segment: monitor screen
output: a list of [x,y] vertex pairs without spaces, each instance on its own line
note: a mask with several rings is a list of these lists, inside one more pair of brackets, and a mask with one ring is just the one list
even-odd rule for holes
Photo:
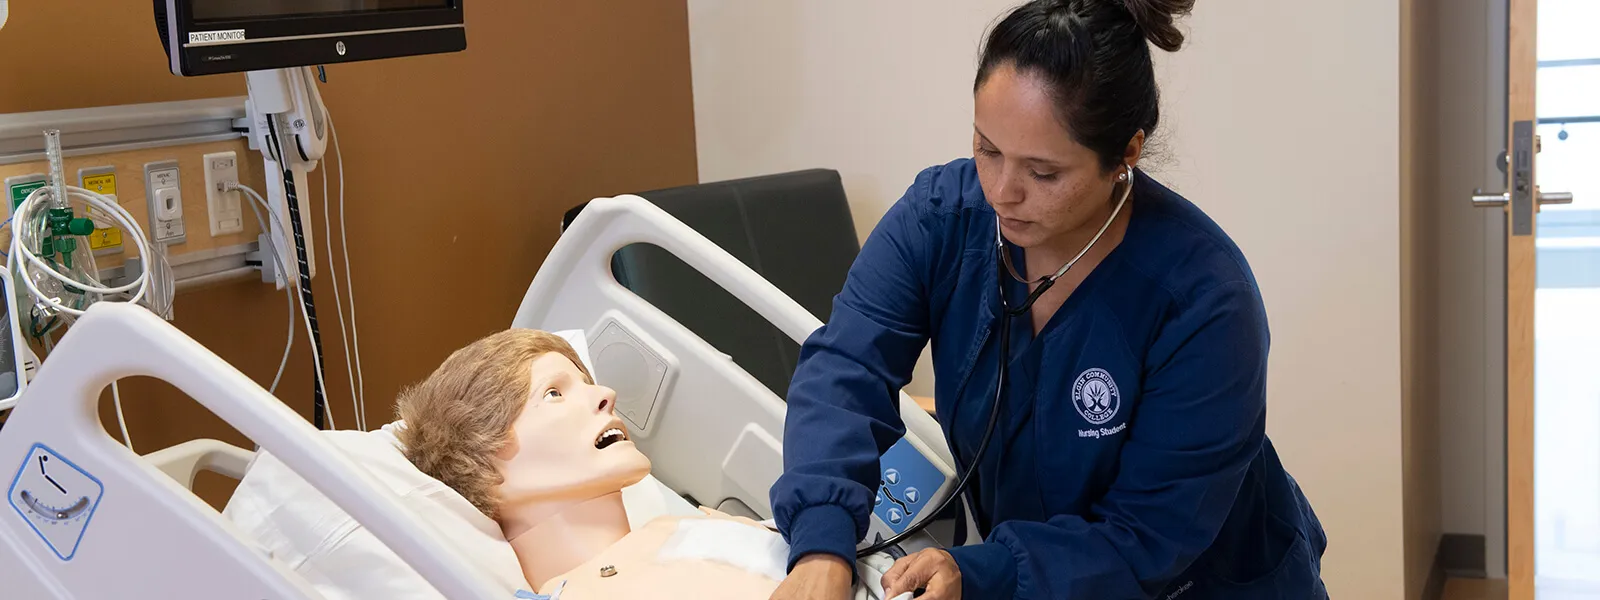
[[462,51],[466,46],[463,0],[152,0],[156,24],[173,73],[185,76],[221,74],[333,64]]
[[210,21],[283,17],[428,8],[446,8],[451,6],[451,0],[192,0],[193,19],[200,21]]

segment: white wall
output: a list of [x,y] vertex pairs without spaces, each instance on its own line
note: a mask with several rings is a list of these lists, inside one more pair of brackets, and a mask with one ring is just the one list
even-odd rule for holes
[[971,153],[972,85],[980,35],[1011,0],[902,0],[863,2],[844,0],[689,0],[692,63],[700,176],[705,181],[822,166],[841,172],[862,239],[888,207],[902,195],[920,169]]
[[[1165,139],[1170,159],[1158,173],[1221,222],[1250,258],[1263,288],[1273,331],[1268,432],[1321,515],[1332,542],[1323,573],[1334,596],[1395,599],[1402,595],[1399,267],[1399,10],[1394,2],[1355,0],[1335,3],[1271,0],[1200,3],[1188,48],[1158,65],[1165,91]],[[1013,2],[993,0],[767,0],[689,0],[699,166],[704,181],[810,167],[832,167],[842,172],[862,236],[924,166],[970,154],[971,84],[980,34]]]
[[[971,154],[972,84],[982,32],[1011,4],[1010,0],[758,0],[688,0],[699,171],[701,182],[819,167],[840,171],[860,239],[864,240],[883,213],[901,196],[921,169]],[[931,362],[925,354],[907,391],[919,395],[933,395]]]

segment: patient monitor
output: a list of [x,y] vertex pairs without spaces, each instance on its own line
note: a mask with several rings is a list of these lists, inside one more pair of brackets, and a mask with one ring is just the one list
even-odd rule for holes
[[[251,148],[262,152],[271,217],[270,237],[274,251],[282,254],[272,280],[281,288],[290,284],[298,288],[304,314],[316,315],[312,279],[316,275],[315,245],[308,211],[300,208],[309,173],[315,169],[334,134],[332,119],[321,97],[311,66],[458,51],[466,49],[463,0],[298,0],[291,2],[249,2],[218,0],[152,0],[157,29],[173,74],[188,76],[245,72],[248,92],[247,108]],[[321,429],[327,418],[320,361],[316,367],[312,421]],[[322,355],[321,338],[314,318],[308,317],[314,353]]]
[[291,2],[235,2],[210,0],[152,0],[173,74],[191,76],[287,68],[459,51],[466,48],[466,40],[462,0],[298,0]]

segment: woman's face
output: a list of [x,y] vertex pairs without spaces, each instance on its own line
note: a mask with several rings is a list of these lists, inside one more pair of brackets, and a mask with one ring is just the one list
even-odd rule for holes
[[974,153],[979,179],[987,200],[999,216],[1002,234],[1013,244],[1027,249],[1046,245],[1088,225],[1097,226],[1108,208],[1116,183],[1114,179],[1122,168],[1106,171],[1094,151],[1076,142],[1058,117],[1048,85],[1043,79],[1008,65],[997,66],[975,94]]
[[512,426],[512,441],[497,457],[497,469],[504,479],[498,490],[501,503],[506,505],[557,500],[584,500],[616,492],[641,480],[650,470],[650,462],[627,438],[624,422],[615,415],[616,392],[609,388],[587,383],[581,371],[566,357],[556,353],[546,353],[530,363],[531,394]]

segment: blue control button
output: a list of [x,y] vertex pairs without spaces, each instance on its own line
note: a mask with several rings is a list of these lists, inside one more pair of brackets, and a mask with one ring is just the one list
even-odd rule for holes
[[920,492],[914,487],[906,489],[904,496],[906,501],[914,504],[919,502],[920,498]]
[[875,507],[881,505],[884,499],[883,495],[882,495],[881,491],[875,496],[874,505]]
[[890,485],[897,485],[901,479],[898,470],[892,468],[885,471],[884,476],[885,481]]
[[904,520],[904,516],[898,508],[891,508],[888,512],[888,516],[890,524],[899,524]]

